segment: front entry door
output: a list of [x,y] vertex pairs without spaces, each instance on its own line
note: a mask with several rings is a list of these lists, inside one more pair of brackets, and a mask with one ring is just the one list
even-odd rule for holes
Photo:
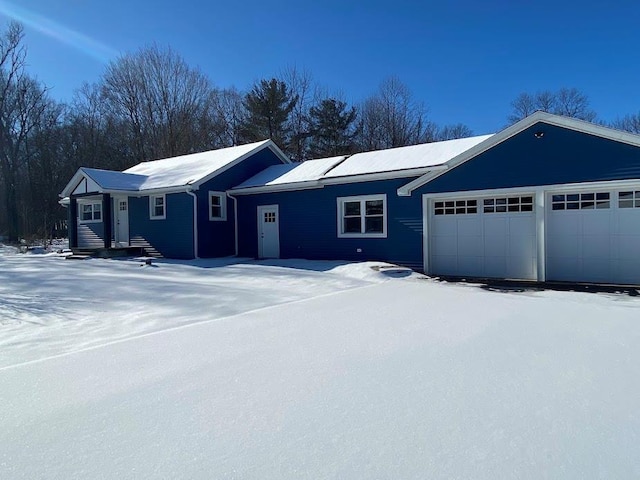
[[116,198],[116,217],[115,215],[116,225],[115,231],[116,237],[116,244],[121,247],[129,246],[129,227],[128,204],[128,199],[126,198]]
[[279,243],[279,222],[278,205],[268,205],[266,206],[259,206],[257,210],[258,222],[258,254],[259,258],[280,258]]

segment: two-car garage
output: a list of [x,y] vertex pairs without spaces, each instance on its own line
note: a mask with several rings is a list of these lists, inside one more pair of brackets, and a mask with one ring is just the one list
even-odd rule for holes
[[460,196],[449,194],[441,196],[426,194],[423,198],[425,244],[425,271],[431,274],[467,277],[626,284],[640,284],[640,185],[633,186],[623,185],[622,188],[542,188],[474,195],[470,192]]

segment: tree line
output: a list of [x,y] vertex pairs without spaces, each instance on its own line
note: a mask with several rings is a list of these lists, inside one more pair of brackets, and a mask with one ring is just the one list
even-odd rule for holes
[[[439,125],[428,118],[426,105],[415,99],[409,88],[397,78],[385,79],[374,94],[351,106],[340,94],[332,94],[314,82],[310,72],[293,67],[286,69],[279,76],[259,80],[244,92],[234,87],[218,89],[203,72],[191,66],[175,51],[155,45],[123,55],[109,63],[98,81],[82,85],[68,104],[54,100],[49,89],[27,72],[23,27],[14,21],[0,35],[0,234],[13,239],[28,236],[48,237],[66,219],[66,212],[58,204],[58,194],[80,166],[117,170],[123,170],[140,162],[241,144],[271,138],[293,160],[297,161],[471,136],[473,132],[465,124]],[[598,118],[590,109],[587,95],[575,89],[562,89],[556,92],[523,93],[512,102],[508,121],[512,123],[539,109],[592,121]],[[621,117],[612,126],[640,133],[639,114]]]

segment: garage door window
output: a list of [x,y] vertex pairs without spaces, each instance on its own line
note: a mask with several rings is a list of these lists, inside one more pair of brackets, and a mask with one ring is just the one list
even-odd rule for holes
[[577,210],[600,209],[610,209],[610,192],[588,192],[590,193],[560,194],[552,195],[552,210]]
[[458,200],[436,201],[434,204],[434,215],[452,215],[477,214],[477,200],[473,199],[468,200]]
[[640,208],[640,191],[626,191],[624,192],[619,192],[619,208]]
[[533,212],[533,196],[519,196],[517,197],[488,198],[483,200],[483,209],[484,213],[495,213],[518,212]]

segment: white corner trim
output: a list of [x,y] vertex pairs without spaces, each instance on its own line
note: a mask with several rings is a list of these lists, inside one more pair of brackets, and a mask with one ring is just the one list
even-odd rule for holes
[[198,212],[197,208],[198,204],[197,200],[197,196],[192,190],[188,190],[185,192],[193,198],[193,240],[194,258],[199,260],[199,253],[198,230]]

